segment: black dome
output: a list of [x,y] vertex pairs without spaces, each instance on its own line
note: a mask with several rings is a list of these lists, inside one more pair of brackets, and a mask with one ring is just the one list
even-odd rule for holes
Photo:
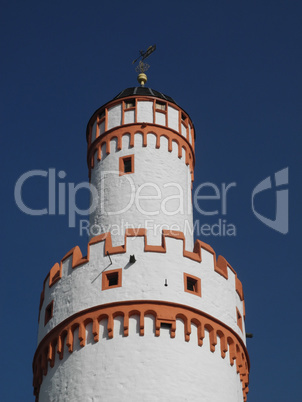
[[136,95],[141,96],[150,96],[163,99],[172,103],[176,104],[176,102],[170,97],[150,88],[142,87],[131,87],[133,88],[128,88],[122,91],[115,97],[112,100],[120,99],[123,98]]

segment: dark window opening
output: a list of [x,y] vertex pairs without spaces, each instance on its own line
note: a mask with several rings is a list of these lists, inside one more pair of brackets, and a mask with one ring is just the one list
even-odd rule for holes
[[189,293],[194,294],[200,297],[201,297],[201,279],[192,275],[187,275],[189,274],[184,273],[184,291]]
[[125,101],[125,109],[127,109],[134,108],[135,106],[135,100],[133,99],[134,100],[129,100]]
[[120,157],[119,160],[119,174],[121,175],[134,173],[134,155],[126,155],[128,156]]
[[45,316],[44,325],[46,325],[50,320],[53,316],[53,300],[45,309]]
[[99,118],[100,120],[105,117],[105,110],[103,111],[99,114]]
[[186,115],[182,113],[181,116],[182,121],[185,121],[186,119]]
[[156,101],[156,109],[159,110],[166,110],[166,103],[162,102]]
[[117,288],[122,286],[122,269],[117,269],[113,271],[103,272],[102,275],[102,290]]
[[242,321],[242,317],[237,307],[237,324],[241,330],[242,332],[243,330]]
[[172,324],[170,323],[161,323],[160,327],[164,329],[171,329],[172,328]]
[[197,280],[193,279],[194,278],[187,277],[187,290],[194,292],[197,292],[198,289],[197,288],[198,284],[197,286]]
[[115,273],[107,274],[108,285],[109,287],[118,285],[118,272],[113,272]]
[[128,173],[132,172],[132,162],[131,158],[126,158],[123,160],[124,164],[124,173]]

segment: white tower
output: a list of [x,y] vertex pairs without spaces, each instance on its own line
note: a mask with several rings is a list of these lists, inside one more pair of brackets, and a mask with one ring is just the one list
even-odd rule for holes
[[245,311],[242,286],[234,270],[223,257],[217,257],[210,246],[198,240],[194,244],[192,231],[193,225],[191,192],[195,159],[194,148],[194,127],[188,114],[169,97],[149,88],[136,87],[126,89],[95,112],[89,121],[87,129],[89,175],[95,191],[90,220],[91,238],[88,245],[87,256],[83,257],[79,248],[75,247],[58,263],[53,266],[45,280],[41,296],[38,344],[33,363],[34,379],[34,393],[40,402],[56,401],[121,401],[125,402],[162,401],[245,402],[248,390],[249,357],[246,350],[244,321]]

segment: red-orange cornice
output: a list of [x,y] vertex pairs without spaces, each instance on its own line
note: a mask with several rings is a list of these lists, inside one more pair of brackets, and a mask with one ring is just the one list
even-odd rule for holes
[[90,176],[90,172],[94,167],[94,156],[97,151],[97,159],[101,161],[101,149],[104,144],[106,144],[106,155],[111,153],[110,141],[116,138],[117,140],[117,149],[122,150],[122,137],[125,135],[130,135],[130,147],[134,147],[134,138],[135,134],[143,134],[143,146],[147,147],[147,134],[154,134],[156,137],[156,149],[160,148],[160,139],[162,136],[167,138],[168,142],[168,152],[172,152],[172,141],[178,144],[178,158],[182,157],[183,147],[185,151],[185,163],[190,166],[190,171],[192,175],[192,180],[193,182],[193,177],[195,162],[195,155],[193,147],[186,138],[173,129],[163,127],[150,123],[133,123],[113,128],[107,131],[94,140],[88,148],[87,155],[87,160]]
[[248,392],[248,380],[250,364],[246,348],[242,340],[234,330],[215,318],[199,310],[192,307],[170,302],[138,300],[134,301],[116,302],[92,307],[77,313],[66,319],[49,332],[40,343],[36,351],[33,362],[34,381],[33,379],[34,393],[38,398],[39,389],[43,379],[43,375],[47,375],[49,361],[52,368],[55,363],[55,352],[59,353],[59,358],[63,359],[65,341],[69,351],[73,353],[74,341],[74,331],[79,328],[78,337],[82,348],[86,343],[86,325],[92,322],[92,332],[95,342],[99,342],[99,322],[103,319],[107,319],[108,338],[114,338],[114,317],[123,316],[124,336],[129,336],[129,318],[133,315],[140,315],[140,335],[144,336],[144,316],[151,313],[155,318],[155,336],[160,336],[160,327],[162,322],[171,324],[170,336],[174,339],[176,328],[176,318],[184,320],[185,341],[190,341],[191,329],[191,323],[197,326],[197,344],[202,347],[206,329],[209,333],[210,347],[211,352],[215,352],[215,347],[217,343],[217,335],[220,339],[220,349],[221,357],[225,358],[226,352],[229,351],[230,364],[234,365],[235,359],[237,369],[242,385],[244,401]]

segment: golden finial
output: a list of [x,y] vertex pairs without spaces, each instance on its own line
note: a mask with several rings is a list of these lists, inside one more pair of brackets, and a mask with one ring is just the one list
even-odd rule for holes
[[145,52],[141,50],[138,52],[140,52],[140,56],[131,63],[133,64],[135,63],[141,58],[137,67],[136,68],[136,72],[138,72],[139,73],[137,79],[141,86],[143,87],[147,81],[147,76],[145,73],[149,68],[150,66],[142,61],[147,58],[150,54],[154,52],[156,48],[156,44],[148,48]]

